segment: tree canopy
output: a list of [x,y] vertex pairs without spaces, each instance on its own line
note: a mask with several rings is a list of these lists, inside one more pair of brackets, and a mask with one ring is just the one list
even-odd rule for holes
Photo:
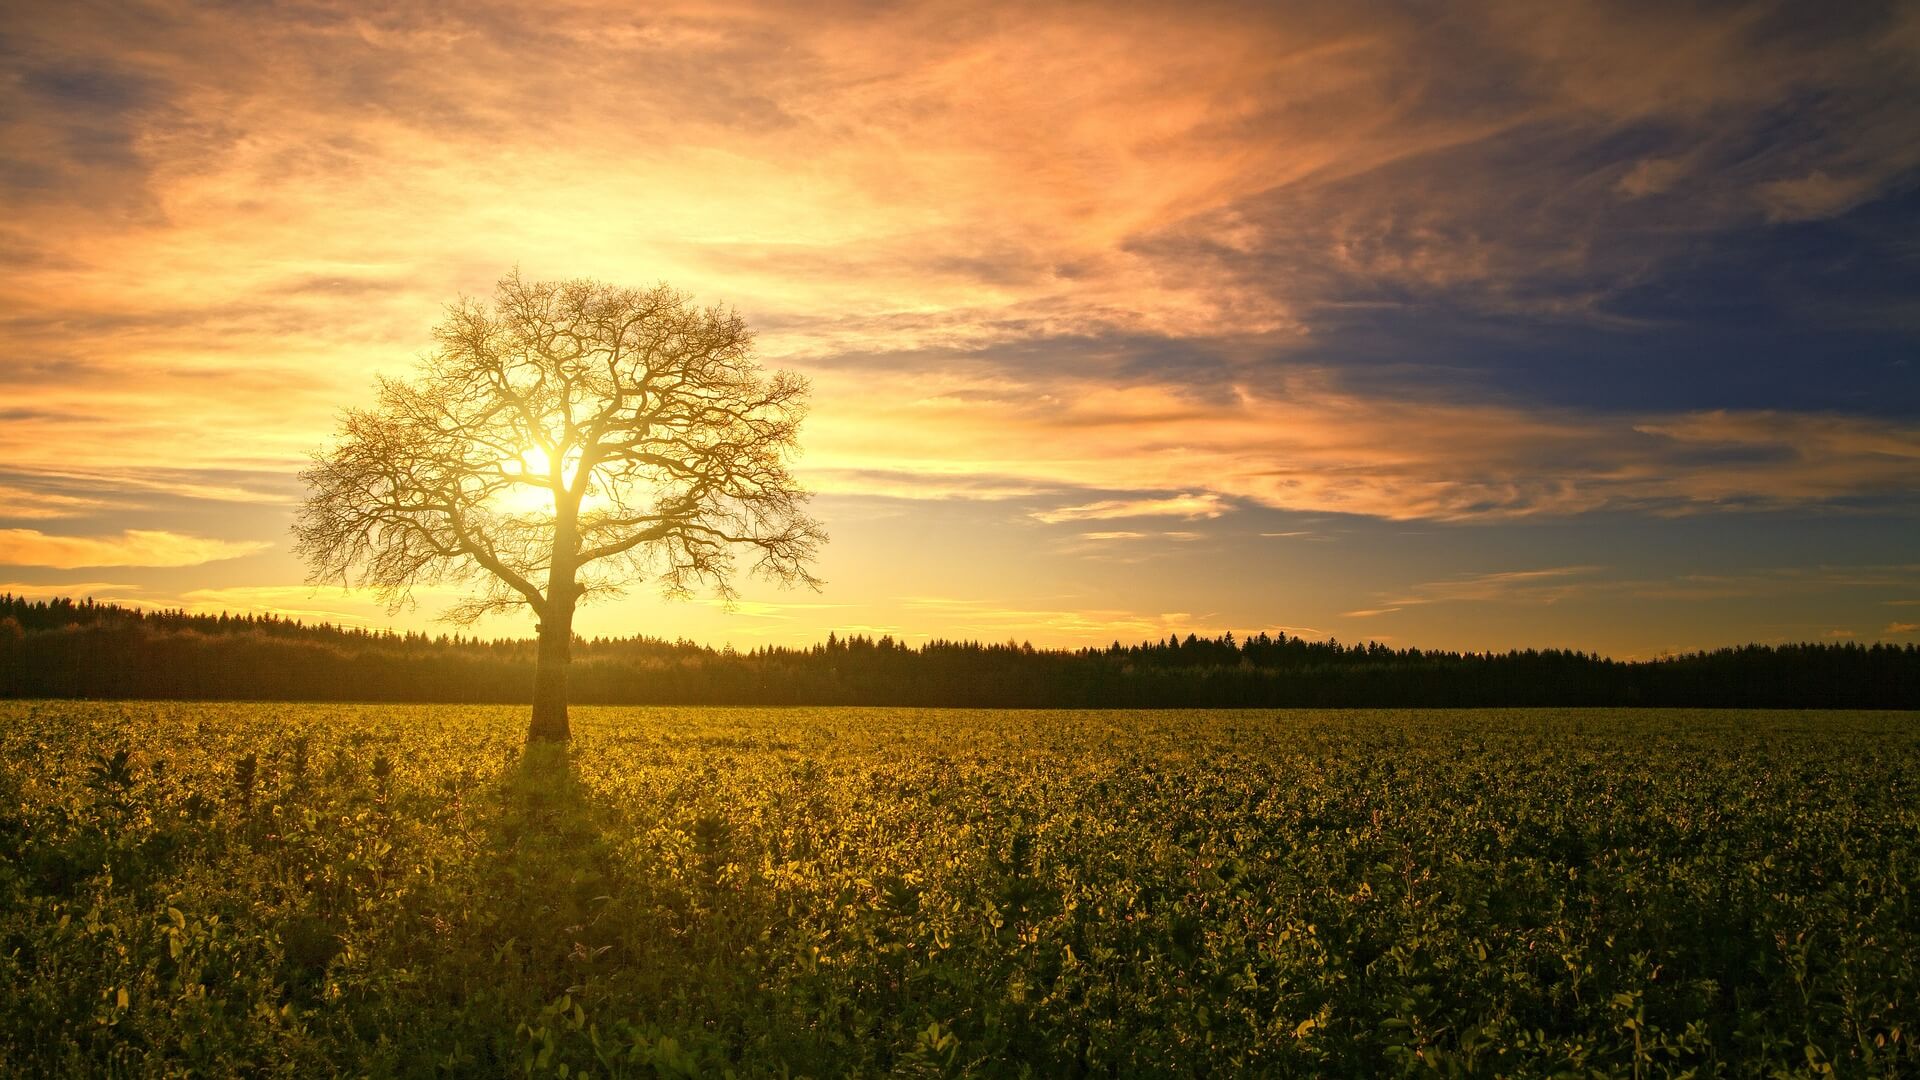
[[[731,600],[741,551],[750,554],[750,571],[784,584],[819,585],[809,569],[826,534],[803,509],[807,497],[788,469],[805,411],[806,381],[788,372],[765,373],[753,358],[751,333],[737,313],[722,307],[699,307],[667,285],[638,291],[590,281],[527,282],[516,271],[501,280],[493,303],[467,299],[452,306],[434,333],[437,345],[412,379],[379,379],[376,407],[345,412],[337,439],[304,475],[311,492],[296,520],[297,548],[318,580],[371,588],[396,607],[409,602],[417,585],[452,583],[469,592],[446,616],[460,623],[524,605],[535,613],[559,679],[559,736],[564,737],[564,664],[575,604],[617,594],[634,581],[653,581],[669,596],[683,597],[702,589]],[[544,694],[536,688],[536,730]]]

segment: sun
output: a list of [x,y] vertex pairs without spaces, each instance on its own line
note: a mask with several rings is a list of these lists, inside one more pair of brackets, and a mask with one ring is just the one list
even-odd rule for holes
[[[554,494],[550,486],[553,480],[553,459],[547,450],[537,445],[528,445],[515,456],[502,459],[499,464],[501,473],[525,482],[512,484],[495,494],[489,501],[498,510],[516,515],[553,514]],[[577,449],[568,453],[562,462],[559,479],[562,484],[572,484],[581,465],[582,453]],[[598,510],[610,504],[594,484],[585,494],[581,504],[581,510]]]
[[554,505],[553,494],[548,485],[551,474],[551,459],[545,450],[537,446],[527,446],[516,455],[500,459],[498,467],[502,474],[525,482],[511,483],[496,491],[487,502],[497,511],[516,516],[552,514]]
[[519,456],[519,461],[525,473],[544,477],[550,475],[551,469],[551,460],[548,454],[542,449],[536,446],[524,449]]

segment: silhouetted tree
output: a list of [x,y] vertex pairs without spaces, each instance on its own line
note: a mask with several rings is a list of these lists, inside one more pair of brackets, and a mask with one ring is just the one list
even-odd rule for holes
[[550,283],[523,282],[517,271],[501,280],[493,304],[463,299],[436,329],[437,346],[412,380],[379,379],[377,407],[346,412],[335,445],[316,454],[295,531],[314,580],[371,587],[397,609],[416,585],[448,582],[477,588],[445,616],[460,623],[525,604],[538,620],[539,638],[529,739],[568,739],[567,679],[575,604],[650,577],[670,596],[683,597],[702,585],[729,599],[737,549],[754,552],[753,569],[781,583],[818,585],[808,568],[826,535],[802,509],[806,497],[786,468],[803,417],[806,382],[788,372],[764,373],[752,357],[750,332],[735,312],[698,306],[665,285],[639,292],[585,280]]

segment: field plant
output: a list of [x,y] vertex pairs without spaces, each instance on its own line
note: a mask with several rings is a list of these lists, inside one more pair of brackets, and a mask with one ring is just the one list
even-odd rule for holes
[[0,1075],[489,1076],[1901,1076],[1920,1072],[1920,719],[1911,714],[1524,711],[1144,713],[870,710],[576,709],[574,746],[523,751],[524,711],[515,708],[14,702],[0,705]]

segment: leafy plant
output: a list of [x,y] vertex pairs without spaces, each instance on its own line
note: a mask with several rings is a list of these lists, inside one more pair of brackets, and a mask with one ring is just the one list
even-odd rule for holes
[[1910,714],[1568,711],[1128,713],[860,710],[578,709],[573,746],[521,749],[523,716],[515,708],[45,703],[0,704],[0,1074],[538,1075],[542,1076],[1117,1075],[1905,1076],[1920,1072],[1913,1019],[1920,1014],[1920,726]]

